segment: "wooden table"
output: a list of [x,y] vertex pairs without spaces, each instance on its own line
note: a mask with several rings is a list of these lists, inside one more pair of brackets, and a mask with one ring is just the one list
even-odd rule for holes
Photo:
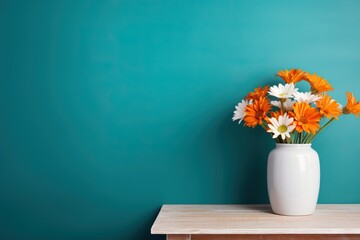
[[281,216],[272,213],[269,205],[163,205],[151,229],[151,234],[166,234],[168,240],[216,240],[220,239],[229,240],[238,240],[242,239],[251,240],[303,240],[313,239],[318,240],[323,239],[340,240],[360,240],[360,204],[334,204],[332,205],[318,205],[315,214],[308,216]]

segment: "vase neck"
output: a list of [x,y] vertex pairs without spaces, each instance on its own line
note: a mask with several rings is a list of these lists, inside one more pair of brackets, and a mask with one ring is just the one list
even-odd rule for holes
[[312,146],[311,142],[310,144],[291,144],[277,143],[276,146],[276,148],[311,148],[311,144]]

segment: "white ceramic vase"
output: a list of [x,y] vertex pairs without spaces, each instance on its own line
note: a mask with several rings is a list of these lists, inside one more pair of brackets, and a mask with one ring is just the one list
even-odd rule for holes
[[268,191],[272,210],[274,213],[282,215],[309,215],[314,213],[316,207],[320,184],[320,169],[319,158],[317,152],[311,148],[311,144],[276,144],[276,148],[271,151],[268,157],[267,176]]

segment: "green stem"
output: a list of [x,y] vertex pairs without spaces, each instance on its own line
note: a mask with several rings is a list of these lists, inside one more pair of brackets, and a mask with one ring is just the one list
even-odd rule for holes
[[316,132],[313,136],[308,139],[308,143],[309,143],[314,140],[316,136],[328,126],[331,122],[335,120],[335,119],[333,116],[329,121]]
[[302,133],[297,133],[297,136],[295,144],[296,142],[296,144],[300,143],[300,134]]
[[304,144],[309,143],[307,142],[311,135],[311,133],[307,133],[303,139],[303,142]]
[[265,120],[264,122],[263,120],[261,125],[263,129],[267,131],[267,126]]
[[305,143],[305,140],[307,136],[306,132],[303,132],[302,135],[302,139],[301,144]]

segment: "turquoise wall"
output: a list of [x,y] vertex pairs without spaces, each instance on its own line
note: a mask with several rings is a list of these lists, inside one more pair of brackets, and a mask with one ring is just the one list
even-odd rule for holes
[[[261,129],[248,129],[231,121],[234,106],[249,91],[258,86],[278,82],[273,76],[278,69],[297,67],[325,76],[335,87],[334,97],[345,104],[345,90],[351,90],[360,99],[360,1],[233,1],[229,0],[179,1],[152,0],[146,1],[63,1],[28,1],[2,0],[0,6],[0,239],[165,239],[159,236],[150,236],[150,227],[163,203],[267,203],[266,176],[266,157],[275,144]],[[360,164],[359,153],[360,120],[352,116],[344,116],[316,139],[313,145],[320,155],[322,179],[319,203],[360,203]]]

